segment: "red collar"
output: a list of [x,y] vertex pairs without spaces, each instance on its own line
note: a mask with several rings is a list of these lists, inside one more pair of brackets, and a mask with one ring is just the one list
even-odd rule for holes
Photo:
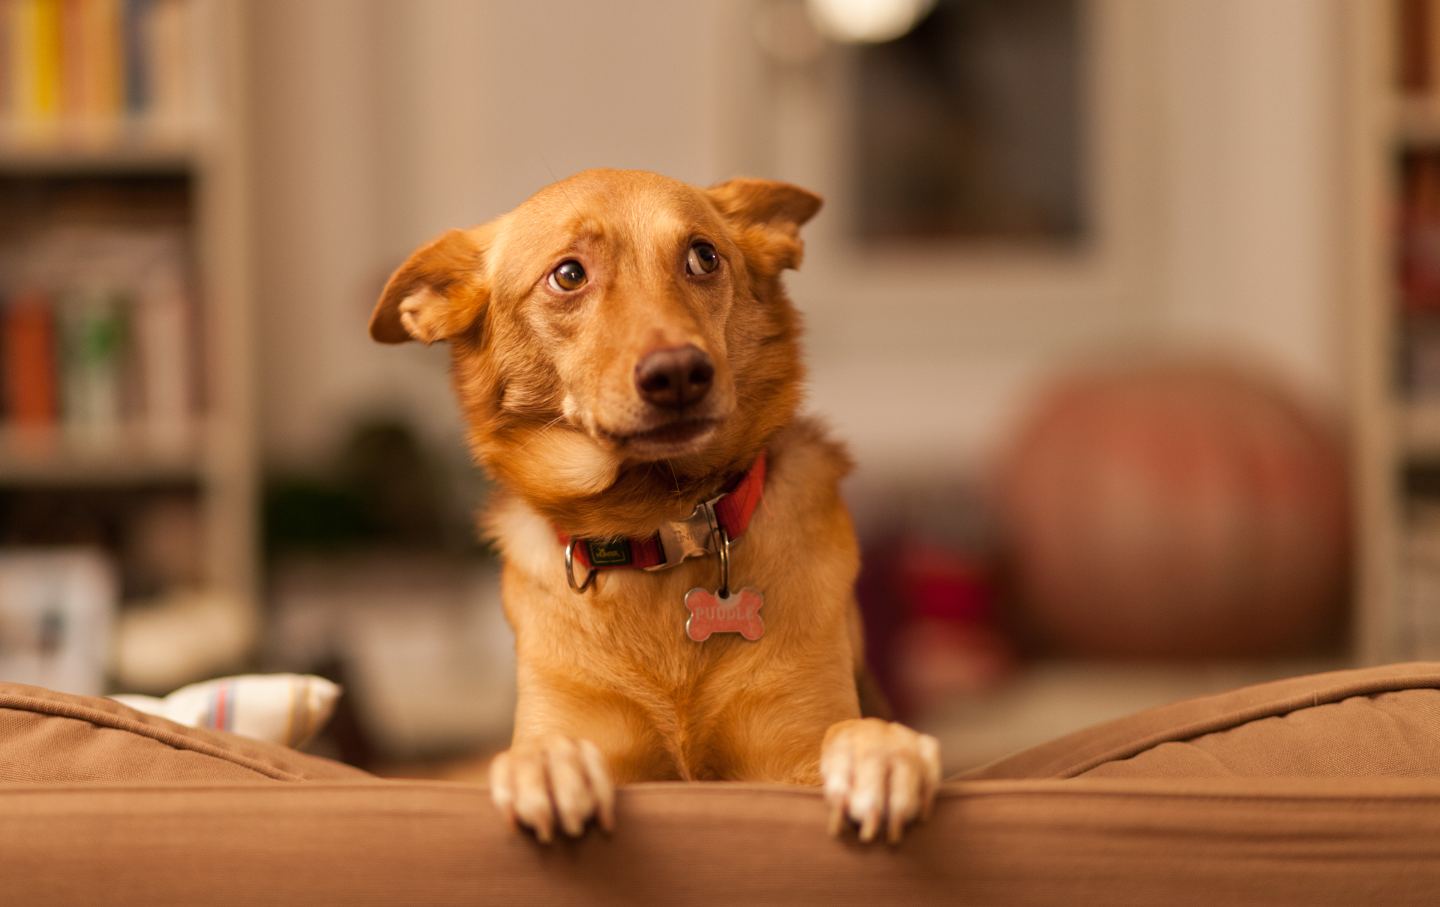
[[762,497],[766,471],[766,457],[763,451],[748,471],[718,496],[698,505],[689,517],[681,521],[666,523],[649,536],[601,539],[575,538],[559,533],[560,542],[569,548],[573,543],[573,559],[585,572],[621,568],[656,570],[676,566],[687,558],[708,555],[717,551],[717,536],[722,530],[732,543],[746,531]]

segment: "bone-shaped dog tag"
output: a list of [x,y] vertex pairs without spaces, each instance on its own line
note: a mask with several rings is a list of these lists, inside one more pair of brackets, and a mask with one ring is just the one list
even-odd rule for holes
[[759,612],[764,602],[762,593],[751,587],[742,588],[735,594],[723,597],[716,592],[697,587],[689,591],[685,598],[685,604],[690,613],[686,626],[687,636],[697,642],[703,642],[714,633],[738,633],[750,641],[760,640],[764,633],[764,624]]

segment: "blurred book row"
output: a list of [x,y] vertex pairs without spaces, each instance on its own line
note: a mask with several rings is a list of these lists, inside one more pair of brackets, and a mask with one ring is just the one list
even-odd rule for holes
[[67,139],[103,142],[118,139],[126,128],[141,127],[159,133],[175,133],[189,121],[196,92],[197,61],[190,56],[200,0],[0,0],[0,120],[6,138],[15,141]]
[[1440,315],[1440,153],[1428,149],[1405,153],[1400,160],[1399,198],[1398,203],[1399,248],[1398,275],[1401,306],[1407,314],[1427,314]]
[[197,311],[188,288],[184,234],[171,229],[92,228],[52,232],[27,247],[25,277],[13,277],[0,287],[0,424],[21,435],[49,435],[57,428],[95,441],[122,430],[139,433],[158,445],[185,442],[199,406],[201,386],[197,355]]
[[1440,395],[1440,154],[1430,150],[1419,150],[1404,153],[1399,160],[1397,218],[1398,234],[1396,270],[1396,284],[1403,329],[1401,335],[1400,385],[1411,397],[1431,397]]
[[1396,5],[1397,69],[1395,76],[1400,88],[1404,93],[1414,95],[1427,95],[1435,92],[1440,74],[1436,69],[1440,62],[1440,3],[1435,0],[1398,0]]

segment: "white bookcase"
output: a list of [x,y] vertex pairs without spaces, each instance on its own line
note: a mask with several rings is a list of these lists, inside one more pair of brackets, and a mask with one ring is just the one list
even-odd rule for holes
[[[0,494],[26,493],[33,499],[83,490],[122,492],[142,500],[148,489],[164,485],[194,490],[203,540],[202,584],[206,593],[254,613],[257,605],[256,441],[254,428],[252,323],[246,82],[246,4],[220,0],[179,0],[188,5],[186,25],[188,115],[159,131],[131,123],[111,131],[114,138],[79,140],[64,127],[37,133],[14,122],[0,123],[0,179],[11,185],[43,187],[81,178],[100,185],[151,177],[183,185],[187,242],[193,261],[198,331],[188,342],[198,346],[198,382],[204,389],[196,414],[159,444],[152,435],[123,423],[102,440],[73,438],[57,425],[51,438],[32,425],[20,430],[0,419]],[[25,544],[24,526],[9,528]]]

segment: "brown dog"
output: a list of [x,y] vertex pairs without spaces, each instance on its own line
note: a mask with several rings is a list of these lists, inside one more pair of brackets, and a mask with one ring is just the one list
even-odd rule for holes
[[856,679],[864,664],[853,586],[858,570],[857,544],[837,487],[850,465],[844,450],[796,412],[801,395],[797,316],[778,279],[802,257],[798,230],[821,206],[818,196],[784,183],[739,178],[704,190],[645,172],[595,170],[553,184],[490,224],[448,232],[418,251],[391,277],[372,316],[370,331],[379,342],[450,342],[456,388],[474,454],[504,490],[485,521],[504,558],[502,597],[518,643],[518,699],[512,748],[491,764],[491,790],[497,806],[548,842],[556,826],[577,836],[591,818],[613,827],[613,782],[722,778],[824,785],[836,834],[848,815],[866,841],[884,830],[891,841],[929,808],[939,777],[938,742],[897,724],[860,716]]

